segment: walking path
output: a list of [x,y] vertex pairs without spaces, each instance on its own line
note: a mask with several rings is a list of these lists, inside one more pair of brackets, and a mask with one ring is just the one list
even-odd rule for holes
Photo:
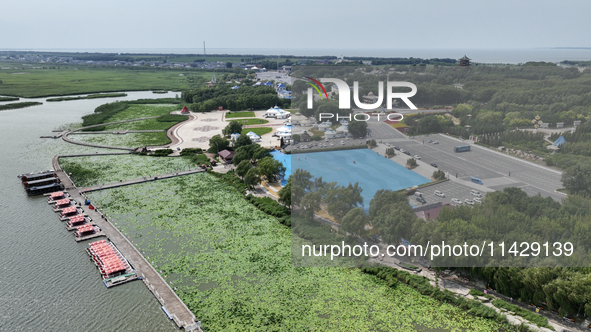
[[[187,331],[201,331],[200,324],[196,319],[194,315],[152,266],[124,235],[97,209],[84,209],[84,212],[89,215],[92,219],[115,245],[131,264],[135,269],[137,274],[142,276],[144,282],[153,293],[162,305],[164,310],[170,315],[179,328],[183,328]],[[72,199],[82,204],[86,201],[86,197],[77,188],[60,166],[59,161],[60,156],[55,156],[52,161],[53,167],[61,182],[69,193]]]
[[140,121],[148,119],[158,118],[158,115],[153,117],[149,117],[133,119],[113,122],[105,123],[94,125],[87,126],[64,132],[61,136],[63,140],[69,143],[86,146],[101,148],[115,149],[119,150],[134,151],[137,149],[133,148],[128,148],[120,147],[106,146],[75,141],[68,138],[68,135],[85,129],[113,124],[124,123],[129,122]]
[[145,182],[158,180],[171,178],[179,176],[187,175],[196,173],[205,172],[205,170],[201,168],[197,168],[195,169],[187,170],[154,176],[144,177],[142,178],[123,181],[108,184],[98,185],[80,189],[80,192],[89,192],[119,187],[141,183]]

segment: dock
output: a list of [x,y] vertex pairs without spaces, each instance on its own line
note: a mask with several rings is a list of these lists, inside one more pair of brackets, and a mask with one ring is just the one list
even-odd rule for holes
[[[101,213],[95,209],[90,209],[85,206],[84,211],[100,228],[121,253],[135,269],[135,274],[140,275],[143,281],[152,292],[179,328],[183,328],[187,331],[201,331],[200,324],[194,315],[154,268],[122,233]],[[59,160],[60,156],[55,156],[52,161],[54,169],[57,175],[69,192],[70,198],[79,202],[85,202],[86,199],[62,169],[59,164]],[[192,170],[169,174],[169,177],[195,173],[202,170]],[[140,179],[133,183],[139,183],[163,178],[163,176],[159,176],[152,179]],[[116,280],[109,280],[112,285],[116,284],[119,279],[113,278]],[[94,190],[108,189],[104,187]],[[121,186],[122,182],[117,184]],[[104,284],[109,287],[108,283]]]
[[86,236],[80,237],[76,237],[75,240],[76,242],[80,242],[92,239],[103,236],[107,236],[106,235],[103,231],[100,231]]
[[94,186],[78,189],[84,193],[101,190],[108,189],[130,185],[146,182],[160,180],[165,179],[197,173],[205,172],[205,170],[201,168],[194,169],[176,172],[153,176],[123,181],[107,184]]

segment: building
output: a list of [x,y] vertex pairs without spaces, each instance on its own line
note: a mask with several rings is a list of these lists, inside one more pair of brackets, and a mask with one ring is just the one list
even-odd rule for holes
[[220,157],[223,161],[227,163],[231,163],[234,155],[234,151],[223,150],[218,153]]
[[553,146],[558,147],[559,147],[564,144],[566,143],[566,141],[562,135],[553,143]]
[[469,59],[465,54],[464,57],[460,58],[458,61],[458,65],[461,66],[470,66],[471,62],[470,64],[471,59]]
[[307,142],[311,141],[311,136],[306,132],[308,131],[304,131],[304,133],[300,135],[300,141],[303,142]]
[[303,115],[299,112],[298,112],[292,116],[291,119],[291,123],[294,125],[298,125],[303,121],[308,120],[306,116]]

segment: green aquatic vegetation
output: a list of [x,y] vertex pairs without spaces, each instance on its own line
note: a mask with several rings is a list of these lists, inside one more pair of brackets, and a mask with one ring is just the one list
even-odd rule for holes
[[453,306],[419,294],[416,290],[402,284],[393,288],[375,276],[363,273],[358,269],[341,268],[339,260],[335,260],[333,268],[292,267],[291,250],[307,242],[298,238],[293,239],[290,230],[246,201],[238,191],[221,180],[206,173],[192,175],[89,193],[89,198],[101,209],[147,258],[202,322],[206,331],[248,330],[290,331],[294,330],[341,331],[414,331],[418,329],[437,331],[503,331],[499,323],[472,316]]
[[103,98],[124,97],[128,95],[125,93],[111,93],[109,94],[91,94],[86,96],[64,97],[53,98],[49,98],[45,101],[51,102],[64,101],[78,100],[83,99],[92,99]]
[[74,135],[70,135],[69,138],[75,141],[106,146],[134,148],[144,146],[155,146],[168,144],[171,142],[164,131],[158,132],[115,134],[94,134]]
[[129,154],[131,155],[117,155],[95,156],[68,158],[60,158],[60,165],[66,172],[71,173],[71,178],[78,187],[84,187],[127,180],[168,173],[172,173],[178,171],[196,167],[186,158],[175,157],[161,158],[155,158]]
[[40,102],[19,102],[17,103],[12,103],[0,105],[0,111],[6,110],[10,110],[24,108],[32,106],[41,105],[43,104]]

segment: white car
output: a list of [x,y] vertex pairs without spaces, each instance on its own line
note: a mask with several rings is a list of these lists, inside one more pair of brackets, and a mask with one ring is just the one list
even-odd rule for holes
[[441,197],[445,197],[445,194],[442,192],[438,190],[435,190],[434,195]]
[[465,199],[465,203],[470,205],[474,205],[474,201],[470,199]]
[[416,155],[414,157],[415,159],[420,160],[421,159],[420,156]]
[[462,201],[456,198],[452,198],[451,201],[454,204],[461,205],[462,203]]
[[477,197],[476,197],[472,199],[474,200],[473,201],[477,203],[482,203],[481,199]]
[[470,193],[472,195],[478,197],[482,197],[481,193],[480,192],[475,190],[471,190]]
[[400,152],[403,153],[406,151],[404,149],[400,149]]

